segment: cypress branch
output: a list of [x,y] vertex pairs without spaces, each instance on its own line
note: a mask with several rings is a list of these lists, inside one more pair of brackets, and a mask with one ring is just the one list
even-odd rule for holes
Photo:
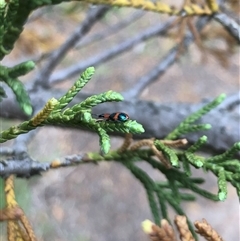
[[223,102],[223,101],[226,97],[226,95],[224,94],[222,94],[219,96],[211,102],[203,107],[198,111],[192,114],[179,124],[179,126],[174,129],[171,133],[169,133],[165,139],[175,139],[179,137],[184,134],[191,132],[194,132],[202,130],[207,130],[211,128],[211,125],[207,124],[192,125],[193,123],[209,112]]

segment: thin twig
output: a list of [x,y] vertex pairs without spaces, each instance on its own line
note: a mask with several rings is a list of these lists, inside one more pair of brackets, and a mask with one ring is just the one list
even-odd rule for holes
[[143,16],[146,13],[142,11],[137,11],[130,15],[131,16],[113,25],[108,26],[105,30],[101,31],[98,32],[87,38],[83,39],[83,41],[79,42],[76,46],[75,48],[78,49],[94,43],[94,42],[98,42],[109,37],[113,34],[115,34],[121,30],[127,27],[129,27],[129,25],[133,23]]
[[174,47],[160,60],[158,65],[154,66],[147,74],[142,76],[133,87],[122,93],[125,99],[131,99],[139,97],[139,96],[147,86],[154,82],[162,75],[163,75],[166,70],[175,62],[178,51],[178,47]]
[[235,21],[225,14],[223,13],[217,13],[213,15],[213,18],[218,22],[224,26],[225,28],[238,42],[240,45],[240,25]]
[[18,158],[18,159],[14,157],[5,161],[1,161],[0,164],[0,176],[2,177],[6,177],[12,174],[14,174],[20,177],[29,177],[33,175],[38,175],[42,172],[46,171],[50,168],[50,164],[49,163],[45,163],[39,162],[33,160],[28,156],[27,155],[21,159]]
[[[93,42],[98,42],[103,40],[111,36],[112,35],[117,33],[126,27],[127,27],[135,21],[136,21],[146,13],[144,12],[138,12],[140,11],[136,12],[129,17],[121,21],[116,24],[108,26],[107,27],[105,30],[97,32],[91,36],[85,38],[80,41],[76,44],[75,49],[79,49],[87,46],[88,45],[95,43]],[[42,54],[40,56],[36,56],[33,60],[33,61],[38,62],[43,60],[47,58],[52,55],[54,51],[50,51]]]
[[65,80],[66,79],[74,76],[78,74],[85,69],[90,66],[95,66],[95,67],[104,62],[111,59],[124,52],[125,52],[135,46],[139,43],[157,35],[164,34],[169,28],[174,21],[175,17],[172,17],[167,21],[163,24],[151,27],[132,38],[127,40],[124,42],[110,49],[109,48],[105,51],[95,56],[88,59],[83,62],[80,62],[64,69],[59,71],[58,71],[51,76],[50,81],[52,83],[58,83]]
[[239,24],[240,24],[240,21],[239,14],[236,13],[227,8],[224,4],[222,4],[218,7],[220,7],[221,12],[229,16],[231,16],[231,18]]
[[94,162],[95,161],[91,159],[85,154],[72,154],[74,155],[66,156],[65,156],[63,161],[57,160],[53,160],[55,161],[51,162],[49,167],[54,169],[57,168],[70,166],[74,166],[79,164],[86,163]]
[[79,165],[79,164],[90,163],[96,164],[97,162],[96,161],[91,159],[85,154],[76,154],[68,156],[62,157],[63,161],[57,160],[55,160],[50,163],[49,163],[38,161],[33,160],[27,153],[21,157],[14,157],[0,162],[0,176],[3,177],[7,177],[12,174],[16,175],[19,177],[27,178],[35,175],[39,175],[43,172],[45,172],[49,170],[50,169],[54,169],[62,167],[67,167]]
[[71,48],[73,48],[76,44],[91,28],[106,12],[109,8],[110,7],[103,6],[99,6],[99,7],[91,9],[90,10],[86,18],[74,31],[71,36],[67,39],[65,43],[61,45],[58,49],[53,52],[49,58],[48,62],[46,64],[41,70],[36,80],[35,79],[34,87],[38,85],[48,88],[49,86],[49,78],[52,72],[68,52]]
[[[179,44],[174,47],[160,60],[158,65],[151,69],[146,75],[142,76],[132,88],[122,93],[124,97],[128,99],[137,98],[142,93],[145,88],[157,80],[160,76],[164,74],[168,68],[174,64],[178,58],[179,48]],[[200,19],[196,25],[197,25],[198,32],[199,31],[205,26],[209,19],[209,18],[205,17]],[[194,37],[190,32],[185,38],[182,44],[185,47],[189,46],[192,41],[194,40]]]
[[125,136],[124,140],[122,144],[119,148],[118,151],[119,153],[123,152],[127,150],[131,144],[133,140],[132,138],[132,134],[130,133],[126,133]]

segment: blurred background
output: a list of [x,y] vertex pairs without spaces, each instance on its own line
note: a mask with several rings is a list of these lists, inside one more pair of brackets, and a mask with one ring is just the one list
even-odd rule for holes
[[[152,219],[144,188],[131,174],[126,168],[115,162],[103,162],[98,165],[89,164],[49,171],[41,176],[33,177],[28,180],[16,179],[16,186],[17,198],[29,218],[39,240],[51,241],[139,241],[147,241],[148,237],[142,232],[141,223],[146,219]],[[191,44],[178,61],[173,65],[154,83],[148,86],[141,95],[141,99],[164,103],[173,102],[181,102],[196,103],[205,98],[213,98],[222,93],[231,94],[239,90],[239,72],[240,68],[239,49],[231,38],[219,23],[213,22],[204,28],[201,34],[202,43],[205,47],[204,51],[195,44]],[[32,13],[26,26],[12,53],[4,59],[2,64],[9,66],[31,59],[38,62],[37,69],[21,79],[26,83],[32,80],[47,58],[47,54],[60,46],[65,40],[84,19],[89,8],[87,4],[73,2],[42,8]],[[121,92],[127,90],[137,82],[140,77],[148,73],[179,40],[177,27],[173,29],[163,36],[156,36],[138,44],[129,50],[104,63],[97,65],[95,75],[83,91],[90,94],[103,92],[110,89]],[[106,13],[104,17],[97,22],[90,31],[75,48],[71,50],[58,67],[56,71],[75,64],[103,52],[103,49],[111,48],[128,40],[150,27],[165,21],[170,17],[164,14],[159,14],[124,8],[113,8]],[[36,134],[29,147],[29,154],[38,161],[49,162],[62,156],[99,150],[98,137],[94,133],[50,127],[44,127]],[[191,222],[205,218],[222,236],[224,240],[229,241],[239,240],[239,200],[233,187],[229,186],[228,199],[224,202],[215,203],[198,197],[196,202],[182,204]],[[203,186],[209,191],[217,193],[217,180],[213,175],[197,170],[193,170],[193,175],[206,178],[206,182]],[[63,89],[71,87],[77,76],[70,77],[65,81],[60,81],[53,86]],[[155,179],[163,180],[161,174],[152,169],[145,163],[138,164]],[[21,121],[15,120],[7,120],[1,119],[1,129],[5,129]],[[124,139],[120,137],[112,137],[111,142],[113,149],[119,147]],[[173,220],[175,213],[170,209],[170,219]],[[4,241],[4,224],[1,224],[2,236]],[[228,10],[232,10],[230,2],[225,6]],[[238,14],[239,9],[234,9],[233,14]],[[149,115],[149,125],[153,124]],[[106,31],[112,32],[113,33],[104,35]],[[2,145],[11,145],[12,141]],[[122,27],[115,27],[124,23]]]

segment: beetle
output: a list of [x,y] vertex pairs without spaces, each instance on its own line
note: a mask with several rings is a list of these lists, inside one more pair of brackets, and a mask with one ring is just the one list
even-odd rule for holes
[[128,114],[121,112],[115,112],[111,114],[107,113],[105,113],[98,115],[98,118],[101,118],[107,121],[110,121],[123,122],[127,121],[129,118]]

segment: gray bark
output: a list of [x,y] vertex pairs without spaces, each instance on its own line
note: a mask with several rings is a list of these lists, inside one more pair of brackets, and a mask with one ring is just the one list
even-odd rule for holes
[[[143,125],[145,129],[145,133],[135,137],[138,138],[145,138],[154,137],[162,139],[175,128],[188,116],[199,109],[211,100],[203,101],[197,104],[185,103],[160,103],[134,99],[136,100],[127,100],[117,103],[105,103],[98,106],[93,109],[93,113],[97,114],[114,112],[119,111],[128,113],[131,119],[136,120]],[[208,148],[212,151],[220,151],[229,149],[232,145],[240,140],[240,119],[239,106],[240,104],[239,93],[234,94],[230,96],[217,108],[211,111],[198,121],[198,123],[208,123],[212,125],[212,129],[205,131],[187,134],[186,137],[190,143],[195,142],[201,135],[208,135]],[[30,95],[34,109],[39,109],[43,107],[46,102],[53,97],[58,98],[64,94],[63,90],[56,90],[37,91]],[[13,98],[7,98],[1,104],[1,109],[0,116],[5,118],[26,119]],[[72,103],[80,102],[90,95],[87,94],[78,94]]]

